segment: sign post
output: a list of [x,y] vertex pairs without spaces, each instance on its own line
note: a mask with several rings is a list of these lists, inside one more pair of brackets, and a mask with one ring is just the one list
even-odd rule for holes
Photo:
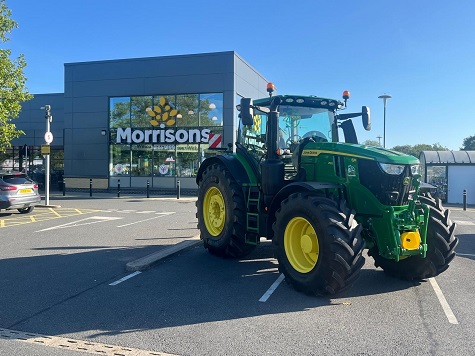
[[45,205],[49,205],[49,201],[50,179],[50,153],[49,146],[53,140],[53,135],[50,130],[50,125],[52,121],[51,109],[51,105],[45,105],[44,110],[45,108],[46,127],[46,131],[44,136],[47,148],[44,151],[42,146],[42,152],[46,157],[46,162],[45,183]]

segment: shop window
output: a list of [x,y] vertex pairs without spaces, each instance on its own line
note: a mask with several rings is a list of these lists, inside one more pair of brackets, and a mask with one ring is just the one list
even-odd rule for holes
[[152,161],[152,150],[151,145],[133,145],[131,155],[132,159],[131,164],[131,176],[151,176],[153,162]]
[[158,177],[167,176],[175,176],[176,149],[175,145],[153,145],[153,175]]
[[199,126],[199,117],[198,113],[199,101],[199,94],[186,94],[184,95],[177,95],[176,100],[176,106],[181,116],[177,118],[177,127],[194,127]]
[[130,97],[123,97],[119,98],[110,98],[110,116],[109,121],[110,119],[109,128],[130,127]]
[[182,177],[196,177],[196,176],[200,163],[199,144],[189,144],[187,145],[177,145],[177,157],[176,162],[177,176]]
[[171,95],[153,96],[153,106],[151,106],[146,109],[149,117],[149,121],[151,125],[158,128],[161,124],[166,125],[166,127],[172,127],[176,126],[176,122],[178,114],[178,110],[176,108],[175,100],[175,96]]
[[110,166],[110,176],[118,176],[129,175],[131,170],[131,154],[130,145],[110,145],[110,157],[111,161]]
[[219,93],[215,94],[200,94],[199,117],[199,126],[223,126],[223,94]]
[[147,112],[147,108],[153,107],[152,106],[153,101],[151,96],[141,96],[137,97],[131,97],[131,103],[130,101],[131,111],[131,126],[136,128],[147,127],[151,127],[150,121],[150,117]]

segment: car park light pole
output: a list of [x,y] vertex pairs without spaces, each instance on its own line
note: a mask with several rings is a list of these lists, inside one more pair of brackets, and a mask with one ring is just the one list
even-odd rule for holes
[[46,156],[46,162],[45,183],[45,205],[49,205],[49,201],[50,179],[50,145],[53,140],[53,135],[50,130],[50,126],[52,121],[51,109],[51,105],[45,105],[44,109],[45,109],[46,127],[46,131],[44,136],[46,144],[45,151],[42,147],[42,154]]
[[388,99],[392,98],[392,96],[387,94],[382,94],[384,95],[381,95],[377,98],[383,99],[384,112],[383,117],[384,126],[383,131],[383,148],[386,148],[386,103]]

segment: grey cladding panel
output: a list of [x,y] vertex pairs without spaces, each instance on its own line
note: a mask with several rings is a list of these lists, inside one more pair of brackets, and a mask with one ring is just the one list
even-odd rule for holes
[[144,91],[147,95],[160,94],[200,93],[213,92],[223,92],[226,88],[226,84],[232,87],[232,83],[226,83],[224,75],[218,74],[210,74],[208,75],[197,75],[173,77],[166,77],[148,78],[144,80]]
[[173,76],[216,73],[233,72],[233,63],[234,57],[233,52],[167,57],[144,58],[85,63],[74,63],[66,65],[66,72],[72,72],[72,75],[65,76],[75,81],[101,80],[140,78],[159,76]]

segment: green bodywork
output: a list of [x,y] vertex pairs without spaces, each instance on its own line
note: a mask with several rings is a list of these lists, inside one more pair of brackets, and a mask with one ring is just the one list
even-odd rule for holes
[[[237,162],[245,173],[243,177],[236,177],[241,183],[244,198],[247,203],[247,227],[246,243],[258,243],[260,235],[271,239],[271,226],[275,213],[283,199],[294,191],[305,189],[321,190],[328,196],[344,198],[348,206],[355,211],[355,218],[362,226],[367,248],[377,247],[382,257],[398,261],[406,256],[417,255],[426,256],[427,246],[427,225],[429,214],[428,207],[418,202],[417,198],[420,188],[419,175],[415,173],[408,175],[402,184],[407,196],[403,205],[384,204],[361,181],[360,163],[368,162],[401,165],[409,170],[411,166],[419,164],[419,160],[415,157],[382,148],[349,143],[338,142],[338,120],[337,111],[343,108],[343,103],[336,100],[313,97],[279,96],[284,101],[290,97],[294,99],[292,104],[288,99],[285,103],[288,112],[292,112],[292,105],[295,104],[296,109],[307,108],[318,108],[329,113],[331,129],[327,130],[331,136],[330,142],[306,142],[300,150],[295,149],[290,155],[299,155],[299,163],[295,170],[302,173],[284,180],[281,191],[274,195],[271,202],[264,199],[260,172],[256,173],[256,169],[265,157],[267,147],[263,146],[262,158],[255,154],[244,154],[238,150],[223,154],[233,157],[233,162]],[[416,236],[420,236],[420,241],[414,249],[404,249],[401,239],[401,235],[410,232],[416,232]],[[266,107],[270,105],[270,98],[253,101],[255,105]],[[303,98],[306,102],[297,104],[295,98]],[[241,138],[242,147],[247,148],[245,139]],[[296,117],[289,114],[288,123]],[[259,140],[255,139],[250,143],[253,147]],[[289,131],[296,130],[291,122]],[[254,137],[263,137],[262,131]],[[328,183],[326,186],[312,183]],[[290,161],[287,156],[287,167]],[[393,178],[387,174],[388,180]],[[378,172],[384,178],[385,174]],[[264,131],[268,135],[268,131]]]

